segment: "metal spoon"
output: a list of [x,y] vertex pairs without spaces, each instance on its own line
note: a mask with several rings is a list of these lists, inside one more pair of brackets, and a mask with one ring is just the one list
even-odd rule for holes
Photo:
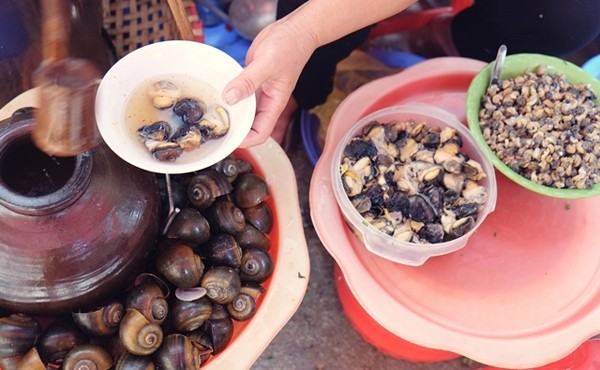
[[489,85],[490,87],[493,83],[494,84],[498,83],[503,66],[505,58],[507,52],[507,48],[504,44],[499,47],[495,61],[492,63],[494,63],[490,80]]
[[166,235],[169,229],[175,218],[180,211],[180,209],[174,206],[174,202],[172,192],[172,188],[170,176],[169,174],[165,174],[167,192],[169,207],[167,219],[163,228],[162,235]]

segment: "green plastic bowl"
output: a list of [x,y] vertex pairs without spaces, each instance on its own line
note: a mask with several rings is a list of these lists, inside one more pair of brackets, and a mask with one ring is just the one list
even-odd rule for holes
[[[600,183],[585,189],[561,189],[538,184],[519,174],[502,162],[488,145],[483,136],[479,122],[479,113],[482,97],[485,93],[489,84],[493,63],[490,63],[475,76],[468,89],[466,97],[466,116],[472,136],[479,147],[491,160],[495,168],[511,180],[523,187],[537,193],[556,198],[573,199],[586,198],[600,194]],[[515,54],[506,56],[500,77],[502,79],[514,77],[525,73],[527,69],[533,69],[541,64],[547,66],[547,70],[550,74],[561,72],[565,75],[568,82],[573,84],[590,83],[594,91],[599,97],[595,103],[600,106],[600,81],[576,65],[565,60],[549,56],[537,54]]]

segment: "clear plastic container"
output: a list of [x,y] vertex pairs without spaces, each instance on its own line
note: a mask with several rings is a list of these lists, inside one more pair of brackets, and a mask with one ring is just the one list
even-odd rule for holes
[[[408,265],[417,266],[422,265],[429,257],[447,254],[463,248],[470,237],[484,221],[488,214],[492,212],[495,208],[497,196],[497,187],[493,164],[475,143],[467,127],[460,122],[455,116],[445,111],[426,104],[414,103],[388,107],[374,112],[362,118],[347,132],[337,146],[331,164],[331,172],[332,186],[336,200],[345,219],[370,252],[391,261]],[[463,142],[462,152],[480,163],[486,176],[479,182],[487,190],[487,199],[478,214],[474,226],[462,236],[455,239],[439,243],[421,244],[403,241],[392,237],[381,231],[366,221],[353,205],[344,190],[339,170],[344,149],[352,138],[358,136],[364,126],[375,120],[384,123],[396,120],[405,121],[410,119],[420,122],[424,122],[430,127],[452,127],[457,130]]]

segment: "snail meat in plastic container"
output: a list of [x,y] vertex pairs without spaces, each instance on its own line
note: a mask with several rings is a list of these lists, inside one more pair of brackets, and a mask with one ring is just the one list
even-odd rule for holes
[[426,104],[407,104],[382,109],[365,116],[352,127],[341,140],[334,153],[331,169],[332,185],[337,202],[347,222],[369,251],[391,261],[414,266],[422,265],[429,257],[450,253],[465,246],[469,238],[495,207],[497,191],[494,169],[490,161],[475,144],[467,128],[450,113]]

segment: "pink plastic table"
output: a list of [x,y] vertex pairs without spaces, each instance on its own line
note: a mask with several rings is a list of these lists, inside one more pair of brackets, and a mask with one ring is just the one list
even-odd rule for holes
[[418,268],[393,263],[368,252],[355,236],[342,218],[333,195],[329,173],[334,147],[346,129],[363,116],[383,107],[415,101],[431,104],[451,112],[465,123],[464,102],[466,90],[473,76],[485,65],[481,62],[462,58],[447,57],[428,60],[395,75],[374,81],[360,88],[345,99],[336,111],[329,126],[324,151],[315,168],[311,182],[309,199],[312,219],[319,237],[342,271],[349,288],[360,305],[376,322],[395,335],[417,345],[460,354],[485,364],[505,368],[528,368],[545,365],[563,358],[600,330],[600,241],[597,235],[600,228],[600,198],[572,201],[554,199],[535,194],[519,187],[498,172],[498,200],[496,209],[472,237],[465,248],[452,254],[432,258]]

